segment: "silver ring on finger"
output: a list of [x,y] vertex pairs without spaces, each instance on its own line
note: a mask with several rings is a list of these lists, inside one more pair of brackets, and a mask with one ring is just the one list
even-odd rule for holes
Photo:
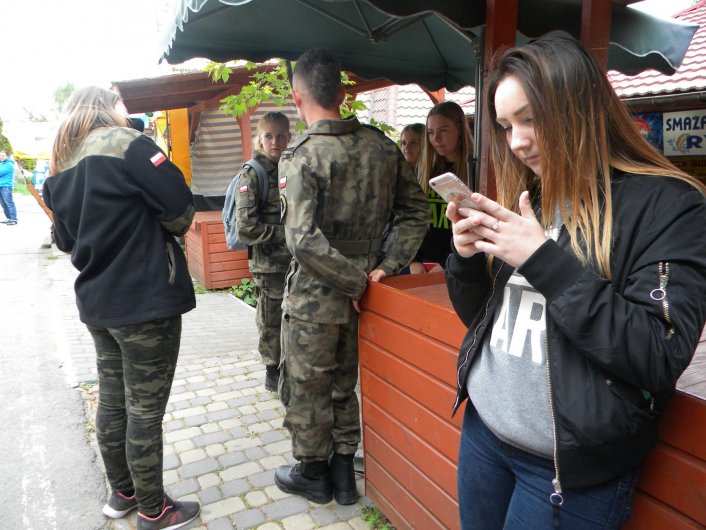
[[499,227],[499,221],[496,221],[492,226],[491,228],[495,231],[497,231]]

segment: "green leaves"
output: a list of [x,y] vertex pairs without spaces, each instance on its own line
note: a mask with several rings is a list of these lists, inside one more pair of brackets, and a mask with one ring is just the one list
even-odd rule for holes
[[236,297],[242,300],[247,304],[253,307],[257,307],[257,298],[255,292],[255,284],[253,280],[249,278],[241,278],[241,285],[236,285],[231,287],[230,290]]
[[[250,81],[242,87],[238,94],[228,96],[221,100],[221,109],[231,114],[237,119],[264,102],[272,102],[278,106],[286,104],[291,98],[291,94],[286,69],[286,62],[280,59],[272,68],[264,71],[255,71],[250,77]],[[214,81],[227,83],[234,69],[224,63],[211,63],[207,65],[206,70]],[[244,66],[249,71],[256,70],[259,65],[248,61]]]
[[[291,101],[291,89],[287,72],[287,60],[279,59],[277,63],[264,70],[257,71],[259,64],[247,61],[244,66],[249,71],[254,71],[250,77],[250,81],[242,87],[238,94],[228,96],[220,100],[221,104],[220,109],[230,114],[237,119],[264,102],[271,102],[278,106],[283,106]],[[341,116],[345,118],[356,116],[367,109],[366,105],[350,94],[346,94],[341,109]],[[234,70],[226,63],[217,63],[211,62],[205,67],[214,82],[227,82]],[[370,124],[376,126],[390,137],[395,131],[394,127],[371,118]],[[346,72],[341,72],[342,83],[347,86],[355,85]],[[299,119],[295,125],[295,132],[300,133],[306,129],[306,125]]]

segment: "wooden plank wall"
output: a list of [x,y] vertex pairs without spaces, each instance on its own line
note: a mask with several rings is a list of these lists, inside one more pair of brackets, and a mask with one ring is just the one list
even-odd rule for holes
[[[466,330],[451,308],[443,281],[443,273],[420,276],[397,277],[370,286],[363,302],[359,331],[360,369],[366,476],[366,493],[398,529],[459,529],[456,486],[457,454],[463,408],[451,419],[450,414],[454,399],[457,351]],[[706,400],[677,392],[660,422],[659,444],[640,471],[632,516],[623,530],[706,529]]]
[[660,443],[650,455],[640,471],[631,519],[623,526],[624,530],[706,529],[706,401],[678,392],[665,411],[661,420],[659,433]]
[[[459,528],[456,488],[456,465],[462,410],[452,419],[450,413],[455,396],[454,378],[458,344],[466,331],[452,310],[440,311],[437,305],[413,296],[410,291],[424,292],[428,299],[434,299],[446,287],[438,284],[440,275],[430,274],[422,278],[409,276],[390,279],[398,287],[409,286],[410,282],[426,281],[429,285],[420,285],[407,291],[400,291],[381,285],[379,290],[371,289],[365,300],[359,330],[361,386],[366,475],[366,493],[398,529],[434,529]],[[390,314],[399,316],[398,321],[385,317]]]
[[190,274],[202,285],[207,289],[213,289],[226,288],[238,284],[242,278],[248,278],[252,277],[248,267],[247,251],[230,251],[226,246],[224,229],[220,212],[197,212],[191,227],[185,238],[187,261]]

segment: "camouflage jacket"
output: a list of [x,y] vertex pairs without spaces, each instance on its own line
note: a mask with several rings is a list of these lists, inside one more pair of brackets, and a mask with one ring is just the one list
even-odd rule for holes
[[[286,277],[283,310],[297,318],[318,323],[343,323],[349,321],[353,309],[351,300],[359,300],[367,287],[367,274],[378,267],[391,276],[409,262],[415,254],[427,230],[429,214],[428,206],[420,186],[396,144],[375,129],[361,125],[357,119],[345,120],[319,120],[284,151],[279,166],[280,188],[287,246],[294,257]],[[392,211],[394,218],[392,227],[383,242],[383,231]]]
[[240,188],[236,198],[236,213],[238,234],[241,241],[251,246],[250,270],[254,273],[282,273],[286,272],[292,256],[287,249],[280,207],[277,166],[264,155],[256,151],[252,155],[266,170],[269,178],[268,195],[266,202],[261,209],[257,174],[254,168],[247,168],[240,178]]

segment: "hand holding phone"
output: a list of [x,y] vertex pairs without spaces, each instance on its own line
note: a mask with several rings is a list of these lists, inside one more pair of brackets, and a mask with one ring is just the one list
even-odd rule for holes
[[454,173],[448,172],[430,179],[429,184],[447,203],[454,202],[458,207],[480,209],[471,199],[472,192]]

